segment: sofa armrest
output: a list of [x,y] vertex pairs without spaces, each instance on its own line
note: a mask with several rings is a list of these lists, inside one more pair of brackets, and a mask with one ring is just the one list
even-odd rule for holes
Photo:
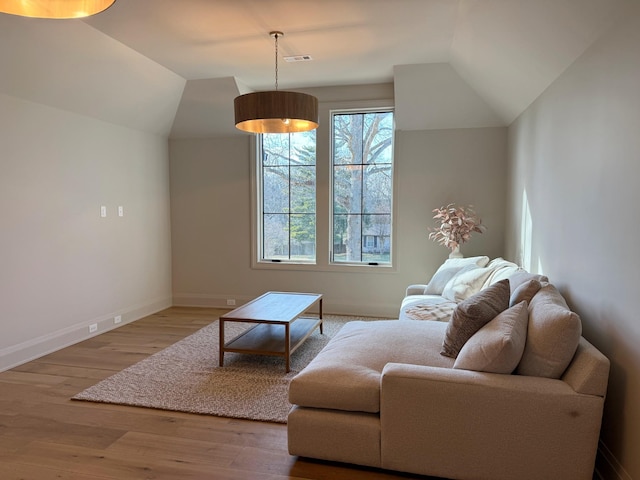
[[545,378],[493,374],[463,370],[390,363],[383,370],[381,381],[381,395],[382,467],[450,478],[469,478],[497,480],[554,478],[587,480],[592,478],[604,400],[601,396],[578,394],[564,381]]
[[423,295],[427,286],[426,284],[412,284],[414,285],[409,285],[406,289],[406,296],[415,295]]

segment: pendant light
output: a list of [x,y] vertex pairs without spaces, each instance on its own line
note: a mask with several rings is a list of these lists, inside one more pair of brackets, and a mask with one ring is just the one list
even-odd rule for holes
[[278,90],[278,38],[284,35],[281,31],[273,31],[269,33],[275,40],[275,90],[250,93],[236,97],[234,101],[235,123],[237,128],[244,131],[254,133],[283,133],[302,132],[312,130],[318,127],[318,102],[316,97],[303,93]]
[[66,19],[87,17],[101,12],[105,10],[113,4],[116,0],[0,0],[0,12],[15,15],[27,17],[54,19]]

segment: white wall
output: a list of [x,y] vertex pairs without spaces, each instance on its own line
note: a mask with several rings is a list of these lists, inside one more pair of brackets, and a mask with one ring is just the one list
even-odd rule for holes
[[[0,94],[0,229],[0,371],[90,336],[88,324],[99,323],[98,333],[113,327],[113,315],[123,315],[123,324],[171,305],[170,238],[168,148],[166,137],[118,126],[88,117]],[[100,205],[107,206],[108,217],[100,218]],[[120,204],[124,207],[124,217],[117,217],[116,210]]]
[[640,224],[638,215],[640,167],[640,11],[637,3],[624,17],[577,60],[509,129],[510,159],[511,167],[508,233],[508,251],[510,256],[521,259],[533,269],[547,274],[560,288],[583,321],[584,335],[611,359],[611,373],[602,429],[602,456],[598,463],[605,479],[640,479],[640,348],[640,322],[638,318],[638,299],[640,259],[635,253],[640,235]]
[[170,141],[173,278],[174,303],[180,305],[203,305],[226,306],[225,299],[234,298],[240,303],[269,290],[309,291],[323,293],[327,312],[396,317],[407,284],[425,282],[448,254],[447,250],[429,240],[427,227],[433,225],[431,210],[449,202],[474,203],[489,229],[487,233],[475,237],[462,248],[466,255],[481,254],[500,256],[503,250],[506,186],[506,127],[493,128],[396,132],[397,235],[397,268],[395,272],[384,272],[377,268],[365,273],[251,269],[250,180],[250,142],[248,136],[207,139],[183,139]]

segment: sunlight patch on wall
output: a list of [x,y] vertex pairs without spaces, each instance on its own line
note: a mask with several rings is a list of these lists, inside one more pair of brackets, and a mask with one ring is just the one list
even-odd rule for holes
[[540,258],[538,258],[538,266],[536,272],[536,273],[541,274],[545,274],[545,272],[542,265]]
[[526,191],[523,189],[521,222],[520,247],[520,263],[522,267],[529,271],[534,271],[531,269],[532,265],[532,219]]

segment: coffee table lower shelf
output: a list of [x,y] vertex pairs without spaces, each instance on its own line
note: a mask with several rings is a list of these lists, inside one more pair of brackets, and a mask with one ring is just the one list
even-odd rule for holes
[[[285,325],[281,323],[259,323],[224,344],[222,353],[232,352],[239,353],[278,356],[284,357],[286,362],[286,371],[289,372],[290,355],[312,334],[315,329],[322,324],[322,320],[318,318],[311,318],[299,317],[292,323]],[[223,366],[223,355],[220,355],[220,366]],[[289,330],[288,341],[286,331]]]

